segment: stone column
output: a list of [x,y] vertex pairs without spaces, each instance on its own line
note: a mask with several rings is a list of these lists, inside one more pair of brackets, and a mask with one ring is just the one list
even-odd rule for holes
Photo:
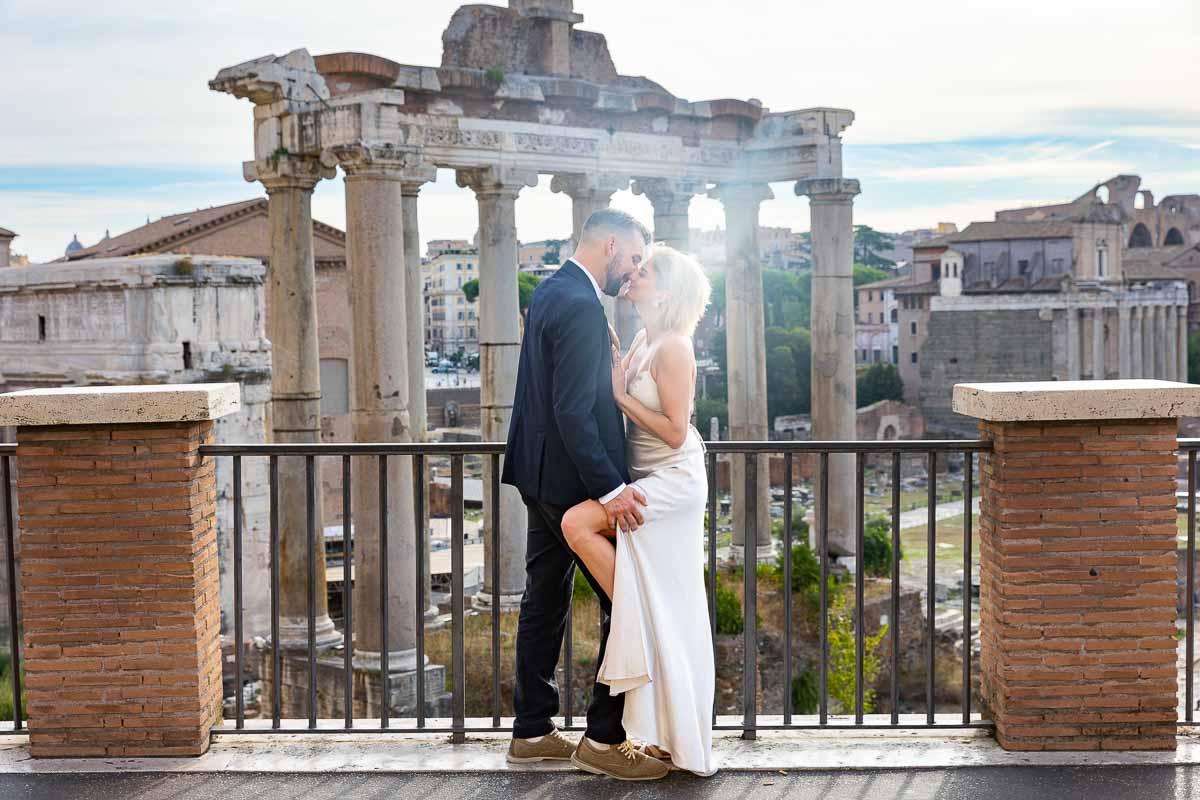
[[1177,362],[1177,334],[1176,307],[1168,304],[1164,309],[1164,372],[1163,379],[1171,381],[1179,380],[1176,374]]
[[1163,305],[1154,305],[1153,349],[1154,353],[1154,377],[1158,379],[1166,379],[1166,318]]
[[1066,311],[1067,333],[1067,344],[1068,380],[1079,380],[1082,374],[1081,361],[1081,348],[1080,311],[1073,307],[1068,307]]
[[1122,304],[1118,306],[1118,342],[1119,378],[1124,379],[1129,379],[1133,377],[1132,366],[1130,318],[1130,308],[1126,305]]
[[[412,442],[414,438],[410,415],[409,310],[403,210],[403,178],[408,170],[420,165],[418,154],[390,147],[353,146],[336,152],[345,173],[348,269],[353,347],[354,394],[350,403],[355,442],[365,443]],[[373,671],[384,669],[379,658],[384,647],[379,586],[385,557],[389,580],[397,589],[388,593],[388,667],[391,673],[415,671],[416,617],[415,524],[412,463],[409,457],[392,456],[388,459],[387,496],[388,550],[381,553],[378,460],[364,457],[352,459],[352,516],[354,531],[354,568],[353,627],[356,664]]]
[[1188,342],[1187,319],[1188,305],[1181,305],[1177,309],[1177,380],[1181,382],[1189,382],[1188,365]]
[[980,436],[993,442],[980,467],[980,579],[981,693],[1000,745],[1009,750],[1175,750],[1177,693],[1175,480],[1178,416],[1200,414],[1200,387],[1174,384],[1132,388],[1122,381],[1062,382],[958,385],[954,388],[953,411],[980,419]]
[[1106,375],[1105,354],[1105,324],[1104,319],[1105,313],[1103,308],[1095,308],[1092,312],[1092,380],[1104,380]]
[[[572,202],[572,235],[567,251],[573,254],[578,244],[583,226],[589,216],[597,210],[608,207],[614,193],[628,187],[629,179],[611,175],[560,174],[553,177],[551,183],[551,192],[560,192],[569,196]],[[617,307],[621,301],[606,295],[602,300],[608,322],[616,328],[617,318]],[[627,340],[623,339],[623,345],[628,346],[632,339]]]
[[20,535],[20,609],[23,619],[23,661],[32,757],[125,757],[201,755],[208,750],[211,728],[222,719],[222,690],[214,461],[198,451],[212,442],[213,420],[239,410],[239,385],[223,384],[47,388],[0,395],[0,425],[17,425],[16,488]]
[[[517,277],[517,236],[515,216],[515,201],[521,188],[537,185],[537,174],[531,171],[492,167],[457,171],[457,184],[475,191],[479,208],[479,277],[482,438],[489,442],[504,442],[507,438],[514,397],[520,345],[520,328]],[[505,609],[518,609],[525,583],[526,511],[518,492],[512,486],[501,486],[500,520],[492,519],[490,458],[484,469],[485,553],[484,586],[474,603],[481,607],[491,607],[493,574],[491,537],[499,535],[500,562],[498,566],[501,602]]]
[[[813,271],[812,303],[812,435],[814,440],[852,440],[856,438],[856,377],[854,359],[853,258],[852,203],[860,190],[858,181],[850,179],[814,179],[797,182],[795,192],[810,197]],[[829,504],[827,541],[830,553],[837,555],[854,554],[855,518],[855,456],[848,454],[834,454],[829,457]],[[815,519],[819,521],[822,516],[818,498]]]
[[[433,167],[419,167],[407,170],[400,180],[401,215],[404,219],[404,300],[407,311],[405,318],[408,343],[408,417],[411,421],[413,442],[427,442],[429,431],[429,412],[425,394],[425,314],[424,287],[421,282],[421,239],[417,221],[417,199],[421,192],[421,187],[437,178],[437,169]],[[422,579],[425,584],[425,620],[437,618],[438,609],[434,604],[429,571],[429,533],[425,537],[425,574]],[[429,489],[425,490],[425,519],[429,519]],[[425,474],[421,479],[429,486],[429,474],[427,465]]]
[[1133,306],[1131,310],[1132,317],[1131,355],[1132,369],[1131,373],[1133,378],[1138,379],[1144,377],[1142,353],[1143,349],[1143,306]]
[[1142,378],[1151,379],[1156,377],[1154,347],[1154,306],[1142,306]]
[[633,194],[645,195],[650,201],[654,209],[654,240],[685,252],[690,249],[689,221],[689,207],[693,196],[704,192],[706,187],[703,182],[687,179],[639,178],[633,184]]
[[[262,182],[268,194],[270,249],[267,302],[268,335],[272,344],[272,395],[270,421],[274,443],[311,444],[320,443],[320,391],[311,194],[319,179],[333,177],[334,171],[315,160],[283,155],[244,164],[246,178]],[[280,648],[305,649],[308,643],[307,579],[308,571],[305,458],[279,458]],[[316,646],[325,649],[342,641],[328,614],[325,586],[325,564],[321,492],[317,489],[314,504],[317,539],[311,555],[314,565],[316,593]]]
[[[767,185],[747,184],[722,184],[710,193],[724,205],[726,222],[726,328],[728,371],[727,379],[730,439],[759,441],[768,439],[762,270],[757,241],[759,204],[773,196]],[[734,455],[731,466],[732,517],[733,531],[731,559],[747,559],[745,538],[747,510],[752,502],[756,510],[757,532],[756,559],[763,560],[774,557],[769,516],[769,467],[767,457],[758,457],[757,498],[747,498],[745,494],[745,459]]]

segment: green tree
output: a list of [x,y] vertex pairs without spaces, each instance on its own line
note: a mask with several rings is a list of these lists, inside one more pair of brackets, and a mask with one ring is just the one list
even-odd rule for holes
[[857,286],[882,280],[890,277],[888,272],[877,267],[855,262],[853,269],[853,285]]
[[767,350],[767,380],[768,418],[773,421],[776,416],[808,413],[811,405],[811,335],[807,329],[799,327],[788,329],[772,327],[765,332],[765,342]]
[[894,235],[877,231],[868,225],[854,225],[854,260],[858,263],[874,267],[895,267],[895,262],[883,257],[878,253],[893,248]]
[[[854,631],[853,610],[846,593],[830,589],[830,599],[828,637],[829,654],[827,687],[829,694],[840,706],[842,713],[851,713],[855,710],[856,688],[856,643]],[[867,688],[873,685],[882,667],[882,661],[878,653],[880,644],[889,626],[884,624],[874,636],[864,636],[863,680],[863,713],[871,713],[875,708],[875,693],[873,689]]]
[[696,427],[704,438],[708,438],[710,431],[710,421],[712,417],[717,417],[721,430],[728,427],[728,409],[725,400],[710,397],[708,398],[698,398],[695,402]]
[[1188,344],[1188,355],[1187,368],[1188,382],[1194,384],[1200,383],[1200,332],[1196,332],[1189,335],[1187,340]]
[[881,362],[874,364],[857,377],[857,405],[861,408],[883,400],[904,401],[904,386],[897,367],[893,364]]
[[[882,514],[872,514],[865,520],[864,537],[863,567],[867,575],[878,577],[887,577],[891,573],[892,553],[892,543],[890,523],[888,517]],[[902,558],[902,554],[898,554],[897,558]]]
[[[532,298],[533,292],[541,281],[541,279],[529,273],[518,273],[518,288],[519,314],[524,317]],[[463,284],[461,291],[468,302],[475,303],[479,293],[479,279],[475,278]]]

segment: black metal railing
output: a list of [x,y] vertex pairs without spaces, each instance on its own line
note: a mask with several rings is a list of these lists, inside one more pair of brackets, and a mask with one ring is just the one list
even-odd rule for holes
[[[714,712],[714,726],[753,738],[758,730],[986,726],[972,707],[971,666],[974,467],[974,454],[989,451],[990,442],[968,441],[814,442],[717,442],[708,444],[707,547],[708,610],[715,643],[717,628],[719,461],[745,458],[745,496],[758,494],[758,459],[783,456],[782,546],[789,555],[793,545],[793,496],[797,458],[818,459],[816,553],[828,552],[830,456],[853,454],[855,462],[855,553],[864,553],[865,505],[864,477],[868,458],[890,469],[890,586],[888,595],[890,659],[889,713],[868,714],[864,700],[865,571],[860,563],[854,571],[854,707],[831,709],[829,691],[829,599],[825,590],[818,591],[818,706],[815,714],[796,712],[790,691],[796,672],[790,648],[795,626],[791,557],[782,558],[784,697],[780,708],[759,708],[757,698],[759,594],[757,570],[743,569],[741,722]],[[235,610],[233,628],[235,669],[240,680],[245,659],[243,569],[243,458],[265,459],[268,465],[270,614],[272,642],[279,637],[280,459],[301,458],[305,463],[308,553],[312,556],[316,537],[317,458],[341,459],[345,580],[341,584],[344,630],[353,630],[352,570],[356,555],[351,530],[351,465],[354,458],[376,459],[379,467],[379,509],[387,509],[389,458],[409,456],[413,464],[416,575],[425,575],[428,546],[425,475],[431,462],[450,462],[451,541],[450,674],[454,684],[448,720],[427,718],[423,702],[417,702],[412,716],[393,721],[385,701],[377,719],[355,719],[352,676],[353,640],[346,640],[342,720],[320,720],[317,715],[315,625],[316,584],[314,565],[308,564],[307,598],[309,611],[307,720],[281,720],[280,680],[274,680],[271,718],[247,726],[243,691],[236,691],[234,719],[216,730],[223,733],[405,730],[449,734],[459,740],[467,733],[507,730],[501,696],[500,535],[490,537],[491,599],[491,717],[467,719],[464,578],[464,465],[469,458],[491,462],[491,518],[499,521],[498,465],[504,448],[496,443],[447,444],[207,445],[204,455],[233,460],[232,578]],[[961,714],[936,714],[935,638],[938,480],[940,462],[962,455],[963,535],[962,679]],[[901,459],[923,459],[927,476],[926,565],[924,592],[924,702],[906,701],[917,713],[901,713]],[[5,616],[9,667],[13,719],[0,722],[0,734],[24,733],[18,581],[18,533],[15,523],[16,445],[0,443],[0,536],[3,540]],[[1181,611],[1185,672],[1180,689],[1180,724],[1194,723],[1196,468],[1200,439],[1179,439],[1179,452],[1186,460],[1186,497],[1179,500],[1180,512],[1186,508],[1186,541],[1181,565],[1184,594]],[[388,596],[400,590],[415,593],[416,663],[425,663],[424,581],[412,587],[390,586],[386,559],[380,559],[381,663],[388,664]],[[574,611],[568,611],[564,650],[563,728],[580,730],[572,679],[575,668]],[[751,502],[742,523],[748,553],[756,540],[758,519]],[[379,534],[381,553],[387,552],[389,519],[381,512]],[[416,698],[426,698],[425,672],[416,670]],[[821,587],[827,586],[831,563],[819,558]],[[281,675],[281,652],[272,648],[274,676]],[[388,670],[382,670],[383,696],[388,696]]]

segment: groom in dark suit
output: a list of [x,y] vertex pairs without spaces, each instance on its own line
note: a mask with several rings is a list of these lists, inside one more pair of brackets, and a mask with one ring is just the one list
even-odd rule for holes
[[628,484],[623,417],[613,398],[611,380],[611,342],[600,294],[614,295],[645,258],[650,238],[647,229],[628,213],[603,208],[585,221],[574,256],[535,290],[527,314],[502,481],[518,488],[528,508],[527,580],[518,623],[514,701],[516,717],[508,761],[516,763],[569,759],[585,770],[624,779],[646,779],[664,776],[667,767],[631,747],[622,725],[623,695],[611,696],[606,685],[595,683],[584,737],[577,749],[556,730],[551,718],[559,711],[558,689],[554,679],[572,595],[574,570],[581,569],[601,602],[602,639],[596,667],[603,661],[610,623],[611,601],[567,545],[560,524],[567,509],[590,498],[603,503],[611,523],[633,531],[643,521],[638,507],[646,501]]

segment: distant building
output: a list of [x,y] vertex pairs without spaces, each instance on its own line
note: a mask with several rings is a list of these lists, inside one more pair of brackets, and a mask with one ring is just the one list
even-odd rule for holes
[[856,363],[862,365],[878,363],[897,363],[899,359],[899,331],[898,308],[895,292],[897,287],[906,285],[908,281],[907,275],[866,284],[856,287],[857,303],[855,337]]
[[1116,176],[1069,203],[999,211],[994,221],[973,223],[963,230],[915,245],[908,279],[892,287],[897,303],[899,365],[907,402],[920,405],[928,428],[939,433],[972,433],[976,423],[951,412],[949,387],[959,382],[1134,378],[1186,379],[1186,340],[1189,323],[1197,324],[1197,284],[1200,280],[1200,195],[1170,196],[1156,206],[1149,192],[1139,190],[1138,176]]
[[11,242],[18,235],[12,231],[0,227],[0,268],[12,266]]
[[428,241],[427,250],[427,257],[431,260],[446,252],[459,252],[471,249],[475,246],[471,242],[465,239],[437,239]]
[[467,300],[461,289],[464,284],[478,277],[478,249],[465,248],[460,250],[443,250],[430,260],[422,264],[422,280],[425,309],[425,337],[427,349],[438,353],[444,358],[460,351],[469,354],[478,353],[478,304]]

